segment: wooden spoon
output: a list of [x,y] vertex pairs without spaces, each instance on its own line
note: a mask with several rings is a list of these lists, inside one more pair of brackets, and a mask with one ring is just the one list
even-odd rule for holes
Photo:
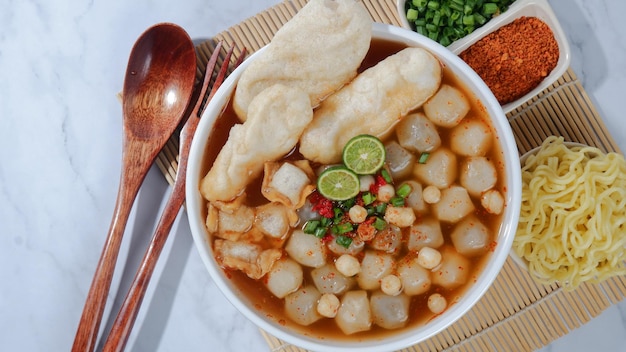
[[123,87],[123,131],[124,135],[121,176],[113,217],[100,259],[89,291],[74,341],[72,351],[92,351],[95,345],[122,239],[129,214],[139,189],[149,169],[157,155],[179,124],[191,98],[195,79],[196,65],[196,57],[194,45],[189,36],[180,26],[164,23],[151,27],[142,34],[134,45],[130,55]]
[[[162,250],[168,237],[172,226],[185,200],[186,173],[188,157],[192,139],[201,117],[204,107],[212,97],[226,76],[233,50],[233,46],[228,51],[218,72],[211,91],[205,101],[206,95],[221,48],[223,42],[219,42],[207,64],[203,80],[200,85],[195,98],[196,103],[181,132],[177,173],[173,188],[152,238],[129,290],[114,322],[109,335],[104,344],[103,352],[120,352],[124,350],[141,305],[144,296]],[[245,48],[235,66],[239,64],[245,55]]]

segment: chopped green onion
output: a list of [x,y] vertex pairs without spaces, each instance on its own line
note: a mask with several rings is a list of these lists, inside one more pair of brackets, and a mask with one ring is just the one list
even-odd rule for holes
[[335,207],[333,208],[334,216],[334,220],[337,221],[341,220],[342,217],[343,219],[344,213],[344,212],[341,208]]
[[317,227],[314,232],[313,235],[318,238],[324,238],[328,230],[324,227]]
[[439,2],[435,1],[428,1],[427,6],[428,8],[432,10],[436,10],[439,9],[440,5]]
[[391,198],[389,203],[393,206],[396,207],[404,207],[405,203],[405,199],[401,197],[396,196]]
[[350,232],[354,230],[352,223],[346,222],[335,225],[332,229],[333,233],[340,235],[342,235]]
[[342,235],[340,235],[336,237],[336,243],[344,247],[344,248],[348,248],[352,242],[352,238]]
[[330,218],[322,217],[320,220],[320,222],[321,226],[325,227],[329,227],[327,226],[331,225],[332,221]]
[[482,9],[482,13],[486,15],[492,15],[498,12],[499,9],[497,4],[493,3],[484,3]]
[[307,234],[314,234],[316,230],[319,226],[321,223],[321,221],[319,220],[308,220],[303,227],[303,232]]
[[386,169],[382,169],[381,171],[381,175],[386,182],[391,184],[393,181],[392,177]]
[[396,191],[396,194],[401,197],[404,198],[406,198],[410,193],[412,191],[412,187],[408,184],[407,183],[403,183]]
[[381,203],[377,205],[376,205],[374,209],[374,211],[377,215],[378,214],[384,215],[385,212],[387,207],[387,203]]
[[370,192],[364,192],[362,195],[362,199],[365,206],[372,204],[376,199],[376,196]]
[[421,164],[425,164],[427,161],[430,155],[430,154],[425,152],[421,154],[418,160],[418,163]]
[[407,20],[412,21],[416,20],[418,17],[419,12],[416,10],[411,8],[407,10],[407,15],[406,13]]
[[387,225],[386,221],[385,221],[379,217],[375,217],[375,220],[372,225],[376,230],[380,231],[385,229]]

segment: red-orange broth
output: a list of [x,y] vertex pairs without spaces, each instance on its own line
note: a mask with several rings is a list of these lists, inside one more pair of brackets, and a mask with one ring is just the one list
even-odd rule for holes
[[[251,302],[256,309],[267,317],[304,335],[322,339],[343,339],[350,340],[379,339],[386,335],[399,333],[428,322],[436,316],[427,307],[427,300],[430,294],[437,292],[445,297],[449,307],[457,302],[476,280],[492,252],[488,251],[485,255],[470,258],[472,271],[466,284],[450,290],[433,285],[427,293],[411,297],[409,320],[405,327],[393,330],[388,330],[373,324],[371,330],[348,335],[344,334],[331,318],[324,318],[308,326],[301,326],[291,321],[284,313],[284,300],[273,296],[263,284],[263,279],[256,281],[249,278],[241,271],[224,268],[224,273],[240,291],[239,296]],[[497,140],[497,135],[485,108],[478,100],[453,74],[450,70],[444,67],[443,82],[462,90],[470,100],[471,110],[464,119],[480,119],[490,127],[494,139],[491,145],[491,149],[486,156],[495,164],[498,174],[498,181],[494,188],[506,197],[503,153]],[[227,141],[229,129],[239,121],[230,103],[218,118],[204,154],[203,166],[201,172],[201,178],[208,172],[221,147]],[[405,48],[405,44],[379,39],[373,39],[368,53],[361,66],[360,71],[372,66],[386,57]],[[490,230],[492,237],[492,249],[501,225],[502,215],[492,215],[483,210],[478,199],[472,198],[476,209],[474,213]],[[261,189],[262,176],[246,188],[248,206],[258,206],[269,202],[261,194]],[[441,226],[446,245],[451,243],[449,235],[454,225],[442,222]],[[448,145],[449,129],[438,127],[443,147]],[[311,268],[303,266],[304,278],[303,286],[313,283],[310,277]],[[303,158],[297,151],[297,147],[283,160],[297,160]],[[205,203],[203,210],[203,217],[207,216],[207,207]],[[403,230],[403,242],[406,243],[407,231]],[[403,179],[394,179],[394,183],[401,184]],[[458,163],[462,163],[463,157],[458,157]],[[393,132],[388,140],[395,138]],[[408,251],[404,246],[403,253]],[[329,251],[330,257],[335,255]]]

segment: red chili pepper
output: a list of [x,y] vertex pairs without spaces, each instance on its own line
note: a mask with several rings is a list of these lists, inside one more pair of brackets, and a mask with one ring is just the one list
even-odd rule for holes
[[387,183],[383,176],[379,174],[378,173],[375,177],[375,181],[370,187],[370,192],[374,193],[372,194],[377,194],[380,187],[387,184]]
[[329,200],[320,195],[319,193],[315,192],[310,197],[310,201],[313,205],[312,210],[318,213],[322,216],[328,218],[334,218],[333,206],[333,202]]

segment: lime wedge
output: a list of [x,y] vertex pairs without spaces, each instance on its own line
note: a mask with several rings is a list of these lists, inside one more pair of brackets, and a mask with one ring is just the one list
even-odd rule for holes
[[375,174],[383,165],[385,160],[385,148],[382,142],[375,136],[365,134],[356,136],[349,140],[343,149],[343,153],[342,155],[345,166],[359,175]]
[[335,166],[327,169],[321,173],[317,181],[317,187],[320,194],[328,199],[339,201],[346,200],[354,197],[359,193],[360,187],[358,175],[343,166]]

